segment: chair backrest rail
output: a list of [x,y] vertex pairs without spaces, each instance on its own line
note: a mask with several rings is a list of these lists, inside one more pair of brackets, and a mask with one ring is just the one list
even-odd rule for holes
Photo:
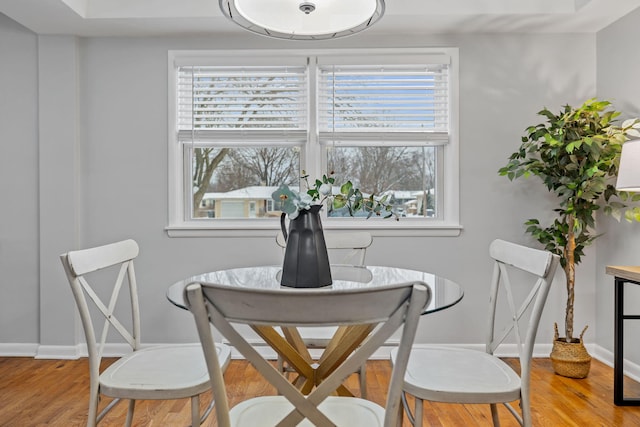
[[502,240],[496,239],[490,244],[490,256],[495,259],[505,264],[513,266],[519,269],[541,277],[547,276],[552,264],[552,254],[546,251],[536,249],[523,246]]
[[133,239],[123,241],[109,244],[93,248],[68,252],[69,264],[72,272],[77,276],[81,276],[110,266],[119,264],[137,257],[139,252],[139,248],[137,244]]

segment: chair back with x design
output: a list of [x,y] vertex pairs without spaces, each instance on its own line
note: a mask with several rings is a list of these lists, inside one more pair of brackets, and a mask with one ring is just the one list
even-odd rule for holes
[[[420,314],[430,298],[430,289],[423,283],[407,283],[382,287],[341,290],[323,289],[280,289],[238,288],[208,283],[192,283],[187,286],[185,299],[195,319],[207,361],[214,394],[217,402],[218,425],[223,426],[255,426],[259,419],[261,425],[279,425],[349,426],[386,427],[396,426],[399,420],[402,380]],[[245,339],[236,329],[239,324],[267,326],[325,326],[375,324],[374,331],[351,355],[306,396],[290,382]],[[346,377],[354,372],[399,328],[403,326],[399,355],[392,373],[385,410],[364,399],[329,396],[342,384]],[[213,340],[209,321],[275,388],[280,395],[253,398],[229,409],[223,380],[212,345]]]
[[[140,348],[140,320],[136,278],[134,269],[133,260],[138,256],[139,248],[136,242],[131,239],[115,244],[68,253],[61,256],[62,263],[68,276],[73,294],[79,311],[85,334],[88,351],[91,374],[97,377],[99,372],[99,366],[110,329],[115,330],[134,351]],[[102,286],[107,290],[111,290],[110,294],[99,296],[99,289],[95,289],[88,281],[86,276],[90,273],[113,266],[118,268],[113,285]],[[126,314],[131,316],[131,323],[129,327],[125,326],[116,316],[116,306],[123,287],[128,289],[128,296],[131,310],[125,310]],[[95,306],[103,318],[102,328],[99,336],[91,312],[91,305]]]
[[[139,252],[138,244],[133,240],[129,239],[96,247],[68,252],[60,256],[79,312],[85,335],[89,362],[90,393],[87,426],[93,427],[122,399],[128,400],[129,406],[127,413],[126,426],[132,425],[136,399],[191,399],[191,422],[194,427],[200,425],[212,410],[214,401],[200,414],[200,395],[210,389],[210,383],[200,343],[176,345],[141,346],[140,331],[140,316],[136,278],[133,263]],[[106,345],[120,343],[120,336],[131,349],[108,366],[100,368]],[[230,360],[230,348],[216,343],[215,348],[223,370]],[[100,395],[114,398],[99,411]]]
[[[539,324],[556,268],[559,262],[559,257],[540,250],[497,239],[492,242],[489,249],[490,255],[495,260],[490,293],[490,309],[488,321],[488,332],[486,340],[486,352],[492,354],[505,340],[508,336],[513,335],[518,351],[521,370],[522,389],[528,400],[531,361]],[[527,273],[535,279],[531,283],[528,293],[524,298],[517,298],[514,294],[514,283],[522,286],[522,277],[512,280],[514,274],[521,272]],[[499,305],[507,308],[508,320],[501,325],[501,329],[497,330],[498,324],[496,320]],[[504,302],[499,304],[502,297]]]

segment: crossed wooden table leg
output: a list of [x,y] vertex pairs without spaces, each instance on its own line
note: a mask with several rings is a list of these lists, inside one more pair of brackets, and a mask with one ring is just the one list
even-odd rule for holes
[[[307,395],[349,357],[352,352],[363,342],[373,329],[372,324],[340,326],[317,361],[313,360],[296,327],[281,327],[283,334],[278,333],[273,327],[260,326],[254,325],[253,329],[267,344],[271,346],[296,373],[293,383],[298,387],[303,394]],[[343,384],[337,388],[336,393],[341,396],[354,396]]]

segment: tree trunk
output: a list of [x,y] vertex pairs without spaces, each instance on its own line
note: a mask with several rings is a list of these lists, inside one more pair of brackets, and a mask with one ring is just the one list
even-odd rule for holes
[[[194,156],[204,156],[199,160],[203,160],[204,170],[200,171],[197,181],[198,188],[193,195],[193,215],[200,204],[206,192],[214,171],[222,161],[227,154],[229,150],[228,148],[224,148],[212,159],[204,158],[210,154],[201,149],[199,153],[194,152]],[[198,167],[203,168],[202,164]]]
[[575,272],[575,261],[574,254],[576,245],[574,228],[575,224],[575,219],[573,215],[568,215],[567,218],[568,229],[567,242],[564,251],[565,264],[564,267],[566,278],[567,298],[565,314],[565,324],[566,342],[573,342],[574,300]]

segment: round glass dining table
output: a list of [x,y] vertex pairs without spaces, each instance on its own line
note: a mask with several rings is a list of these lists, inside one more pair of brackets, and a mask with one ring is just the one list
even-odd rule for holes
[[[458,284],[441,276],[430,273],[401,268],[384,266],[367,266],[331,265],[331,272],[333,281],[332,285],[323,287],[327,289],[349,289],[361,287],[387,286],[393,284],[409,282],[422,282],[428,285],[431,291],[431,298],[428,306],[424,308],[423,314],[431,313],[448,308],[458,303],[463,298],[463,290]],[[269,289],[293,289],[280,285],[281,266],[258,266],[236,268],[214,271],[192,276],[173,284],[167,291],[167,297],[169,301],[180,308],[187,309],[184,299],[184,289],[187,284],[195,282],[202,283],[214,283],[227,286]],[[295,288],[304,293],[306,288]]]
[[[332,372],[369,336],[373,327],[369,325],[339,326],[319,359],[313,359],[297,328],[293,327],[280,327],[282,333],[275,332],[273,327],[251,325],[252,329],[288,363],[298,374],[297,381],[303,394],[308,394],[313,386],[318,384]],[[446,309],[458,303],[463,298],[463,291],[457,283],[435,274],[401,268],[382,266],[365,266],[331,265],[332,284],[319,289],[350,289],[362,287],[382,287],[402,283],[422,282],[429,286],[431,293],[430,301],[423,310],[423,314],[431,313]],[[236,268],[209,272],[189,277],[170,286],[167,292],[167,297],[170,302],[183,309],[188,309],[184,296],[185,287],[191,283],[214,283],[225,286],[266,289],[293,289],[280,285],[281,266],[259,266]],[[342,386],[335,391],[340,395],[352,396],[350,391]],[[302,294],[306,288],[297,288]]]

